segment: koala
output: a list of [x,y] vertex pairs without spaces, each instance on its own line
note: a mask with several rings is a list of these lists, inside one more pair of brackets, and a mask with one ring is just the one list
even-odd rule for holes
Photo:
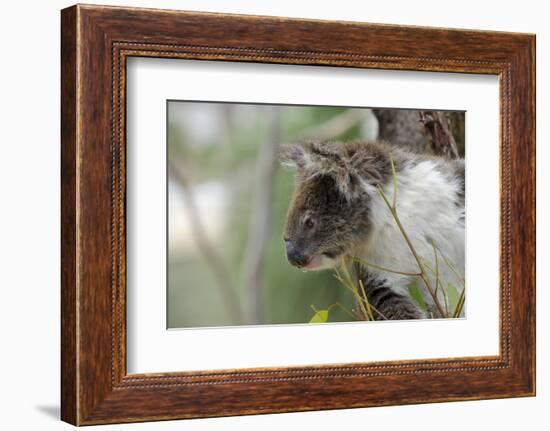
[[[415,154],[385,143],[360,141],[348,143],[310,141],[305,143],[284,145],[281,149],[280,158],[283,164],[296,170],[295,189],[289,206],[284,232],[284,238],[287,259],[291,265],[306,271],[316,271],[336,268],[346,256],[372,265],[355,264],[355,276],[362,280],[370,304],[380,312],[374,317],[397,320],[426,318],[434,315],[435,305],[432,297],[417,276],[419,267],[379,190],[383,190],[391,203],[394,192],[393,160],[397,187],[396,206],[401,222],[419,257],[435,269],[434,243],[438,249],[440,287],[437,292],[440,304],[444,304],[443,291],[449,282],[458,285],[456,275],[449,266],[442,263],[443,256],[451,262],[455,271],[464,276],[465,254],[465,165],[463,159],[453,160],[441,157]],[[416,281],[423,295],[428,311],[422,311],[409,295],[408,286]],[[377,270],[373,265],[394,270],[400,273]],[[431,284],[435,287],[435,276],[430,274]]]

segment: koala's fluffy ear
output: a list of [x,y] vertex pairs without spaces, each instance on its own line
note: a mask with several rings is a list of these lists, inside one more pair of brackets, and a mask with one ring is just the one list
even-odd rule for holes
[[314,141],[308,141],[298,144],[290,144],[282,145],[280,149],[280,154],[279,158],[284,165],[308,171],[313,175],[320,175],[330,173],[332,174],[337,167],[335,163],[340,159],[339,150],[331,144]]
[[297,168],[306,172],[308,177],[323,175],[329,176],[333,179],[338,190],[348,201],[367,193],[376,192],[376,185],[381,179],[378,163],[372,152],[367,150],[364,144],[345,144],[334,142],[327,142],[309,141],[302,144],[290,144],[281,146],[280,155],[281,162],[285,165]]
[[305,167],[307,158],[306,149],[303,145],[299,144],[286,144],[281,146],[279,152],[279,159],[282,164],[289,167],[301,169]]

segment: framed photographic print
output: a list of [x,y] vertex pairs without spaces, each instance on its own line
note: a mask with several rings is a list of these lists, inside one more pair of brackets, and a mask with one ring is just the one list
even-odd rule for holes
[[62,420],[81,425],[527,396],[535,394],[535,39],[534,35],[159,10],[79,5],[62,10],[62,154]]

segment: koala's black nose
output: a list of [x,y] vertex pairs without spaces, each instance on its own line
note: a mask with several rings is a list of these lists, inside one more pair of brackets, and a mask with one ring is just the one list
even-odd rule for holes
[[286,248],[286,252],[287,258],[290,263],[295,266],[304,266],[308,263],[308,259],[292,241],[286,240],[285,242]]

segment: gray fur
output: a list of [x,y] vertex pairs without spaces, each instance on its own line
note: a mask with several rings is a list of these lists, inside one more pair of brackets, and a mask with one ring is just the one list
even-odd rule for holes
[[363,266],[356,264],[355,269],[356,276],[363,284],[368,302],[374,310],[373,315],[376,320],[404,320],[425,318],[426,316],[413,301],[410,297],[403,295],[395,291],[388,285],[387,280],[374,273],[369,271]]

